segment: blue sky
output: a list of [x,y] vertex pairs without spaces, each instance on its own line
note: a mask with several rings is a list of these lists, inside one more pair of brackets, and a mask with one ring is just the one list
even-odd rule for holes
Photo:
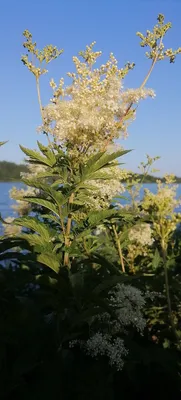
[[[18,147],[19,143],[31,148],[36,148],[36,140],[41,138],[36,131],[40,118],[36,94],[35,83],[33,77],[20,61],[23,52],[22,45],[22,32],[26,29],[30,29],[39,48],[50,43],[64,49],[64,54],[50,65],[48,76],[41,78],[43,104],[47,103],[51,95],[48,82],[53,77],[57,80],[72,70],[72,56],[75,55],[93,41],[97,42],[96,49],[103,51],[103,63],[112,51],[122,67],[127,61],[136,62],[136,66],[125,82],[126,87],[139,87],[149,67],[149,63],[144,54],[144,50],[139,45],[139,38],[135,35],[137,31],[144,32],[154,26],[158,13],[163,13],[167,21],[171,21],[173,26],[165,42],[165,46],[176,48],[181,46],[181,2],[177,0],[167,0],[163,1],[153,0],[128,1],[114,0],[34,0],[29,1],[19,0],[1,0],[0,29],[1,56],[0,77],[1,99],[1,129],[0,140],[9,140],[8,144],[0,150],[0,159],[12,160],[18,162],[23,161],[23,155]],[[160,62],[156,67],[147,85],[156,90],[156,98],[147,100],[141,103],[136,120],[129,129],[130,135],[128,139],[123,142],[124,147],[135,150],[125,157],[126,167],[136,170],[138,164],[145,159],[146,152],[151,156],[160,155],[161,159],[156,165],[160,170],[160,174],[171,172],[181,176],[181,126],[180,122],[181,110],[181,55],[174,65],[166,61]]]

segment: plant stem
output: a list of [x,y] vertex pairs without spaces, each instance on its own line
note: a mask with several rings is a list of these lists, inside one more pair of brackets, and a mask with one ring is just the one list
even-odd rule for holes
[[[152,63],[147,74],[142,83],[140,86],[140,89],[144,89],[143,88],[147,82],[151,74],[156,63],[158,59],[159,54],[159,50],[160,46],[162,43],[163,38],[161,38],[160,41],[158,49],[154,59],[153,58]],[[131,102],[128,106],[123,117],[121,118],[120,122],[122,122],[129,112],[134,103],[135,102]],[[113,138],[112,135],[106,142],[104,146],[103,151],[106,150],[107,147]],[[136,109],[138,107],[137,105]]]
[[150,76],[157,61],[158,56],[158,52],[157,54],[153,61],[152,62],[152,63],[148,72],[145,78],[140,86],[140,89],[142,89],[146,84]]
[[[39,104],[41,116],[43,123],[44,123],[43,109],[41,100],[40,89],[39,77],[36,77],[36,85],[38,98],[38,102]],[[47,132],[44,133],[46,134],[49,145],[51,145],[51,142]]]
[[167,247],[163,239],[161,243],[162,251],[162,255],[164,266],[165,285],[166,289],[167,304],[168,308],[168,313],[170,322],[172,329],[172,331],[177,341],[178,339],[177,333],[176,331],[174,322],[173,318],[171,301],[169,283],[169,281],[167,267]]
[[[69,238],[71,230],[72,217],[71,212],[70,212],[68,217],[66,230],[65,237],[65,246],[70,246],[70,240]],[[69,253],[65,252],[64,257],[64,266],[68,266],[69,264]],[[74,194],[73,192],[70,196],[69,200],[68,204],[69,202],[70,208],[73,203],[74,198]]]
[[61,206],[59,206],[59,213],[61,228],[62,228],[62,232],[64,236],[65,239],[65,230],[64,221],[61,210]]
[[125,269],[123,256],[121,247],[119,237],[117,233],[115,225],[113,225],[113,229],[114,233],[117,246],[118,254],[119,254],[120,262],[122,268],[122,272],[126,273],[125,272]]
[[39,105],[41,114],[42,120],[44,119],[43,116],[43,111],[41,99],[40,92],[40,90],[39,77],[36,77],[36,82],[37,92]]

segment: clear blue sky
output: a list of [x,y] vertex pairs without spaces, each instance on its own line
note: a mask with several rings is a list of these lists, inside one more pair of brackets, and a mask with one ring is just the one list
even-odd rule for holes
[[[22,50],[22,33],[24,29],[30,29],[39,47],[50,43],[64,49],[64,55],[49,66],[49,77],[42,77],[42,92],[44,104],[48,102],[50,95],[48,80],[53,77],[57,80],[72,69],[72,56],[75,55],[93,41],[97,42],[97,49],[104,51],[103,62],[112,51],[119,61],[121,66],[128,61],[136,63],[135,71],[131,72],[125,83],[127,87],[135,87],[139,86],[149,67],[149,62],[144,55],[144,49],[139,47],[139,40],[135,34],[138,30],[144,32],[154,25],[158,13],[165,14],[166,20],[172,22],[173,26],[165,43],[169,47],[175,48],[181,46],[181,2],[177,0],[167,0],[163,1],[151,0],[131,0],[127,1],[115,0],[19,0],[1,0],[0,27],[0,48],[1,54],[0,77],[1,99],[1,129],[0,140],[9,140],[8,144],[0,150],[0,159],[12,160],[18,162],[23,161],[23,155],[18,147],[19,143],[31,148],[36,148],[36,140],[40,138],[36,132],[36,128],[40,122],[39,111],[33,77],[20,61]],[[129,139],[123,143],[125,147],[136,149],[124,159],[128,168],[135,170],[137,166],[144,158],[146,153],[152,156],[159,155],[163,158],[156,164],[162,173],[171,172],[181,176],[181,125],[180,121],[181,113],[181,55],[173,66],[167,61],[161,62],[157,65],[147,86],[155,89],[157,97],[153,100],[143,101],[138,111],[137,119],[131,126]]]

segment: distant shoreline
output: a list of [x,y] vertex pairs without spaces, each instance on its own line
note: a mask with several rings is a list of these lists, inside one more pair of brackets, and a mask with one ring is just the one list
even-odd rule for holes
[[22,181],[22,183],[24,182],[20,179],[2,179],[4,180],[0,179],[0,183],[12,183],[10,182],[15,183],[21,183]]
[[[165,181],[166,180],[162,177],[156,177],[152,175],[147,175],[144,179],[143,175],[139,174],[134,174],[133,172],[132,179],[140,179],[141,182],[143,179],[143,184],[150,184],[154,183],[156,184],[159,179],[163,184]],[[175,177],[175,183],[177,184],[181,184],[181,177]],[[126,180],[123,182],[127,182]],[[129,183],[129,178],[128,181]]]
[[[22,184],[24,183],[22,179],[20,178],[18,179],[0,179],[0,183],[22,183]],[[165,182],[163,178],[157,177],[157,178],[149,180],[143,180],[143,184],[156,184],[159,179],[163,184]],[[181,178],[177,178],[175,182],[175,184],[181,184]],[[125,183],[128,181],[123,181],[121,182]],[[139,178],[139,176],[136,177]],[[154,178],[153,176],[152,178]]]
[[[19,183],[22,182],[21,175],[23,173],[27,173],[28,169],[27,165],[23,164],[17,164],[13,162],[5,161],[0,161],[0,181],[1,183],[10,182],[15,182]],[[138,179],[143,180],[143,184],[156,183],[158,179],[159,180],[164,183],[164,178],[160,177],[156,177],[152,175],[148,175],[144,178],[142,174],[132,173],[132,179]],[[175,177],[176,182],[177,184],[181,184],[181,177]],[[122,181],[125,182],[127,181]]]
[[26,165],[22,164],[17,164],[13,162],[5,161],[0,161],[0,182],[20,182],[21,180],[21,174],[24,173],[28,172],[28,169]]

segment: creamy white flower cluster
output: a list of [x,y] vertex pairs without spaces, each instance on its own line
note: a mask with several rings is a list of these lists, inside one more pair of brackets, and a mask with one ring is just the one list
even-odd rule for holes
[[34,164],[30,164],[29,163],[28,168],[29,171],[25,173],[26,172],[21,173],[21,176],[24,178],[29,178],[36,177],[39,173],[43,173],[46,172],[47,169],[48,168],[43,165]]
[[129,239],[132,243],[133,242],[140,244],[144,246],[150,246],[152,245],[154,241],[153,234],[150,224],[142,223],[138,225],[136,225],[130,229],[129,234]]
[[17,197],[25,197],[27,196],[34,197],[37,192],[37,190],[33,188],[29,187],[28,187],[25,189],[18,189],[15,187],[13,187],[10,191],[10,198],[16,200],[16,204],[14,204],[11,206],[14,211],[18,213],[19,216],[23,216],[28,214],[28,213],[31,209],[31,204],[25,201],[17,199],[19,198]]
[[99,225],[94,231],[94,235],[99,236],[101,234],[106,232],[106,227],[103,225]]
[[[28,186],[25,190],[24,188],[19,189],[15,187],[13,187],[9,192],[10,198],[17,201],[16,202],[16,203],[11,206],[11,207],[18,216],[23,216],[28,214],[31,210],[31,206],[28,202],[21,200],[17,199],[20,197],[30,196],[34,197],[37,192],[36,189],[29,187]],[[19,226],[13,224],[13,222],[15,218],[13,217],[9,217],[5,218],[5,222],[7,222],[7,224],[3,224],[4,231],[4,235],[9,236],[14,236],[18,235],[21,231],[23,229]]]
[[152,218],[154,231],[157,237],[167,242],[169,237],[172,234],[180,222],[181,220],[181,213],[176,212],[176,210],[181,204],[181,198],[177,198],[177,190],[178,186],[174,184],[173,176],[166,175],[165,179],[166,183],[164,184],[157,180],[157,193],[155,194],[152,193],[147,189],[144,196],[142,203],[144,210],[148,211]]
[[154,292],[156,291],[149,292],[151,291],[147,290],[144,295],[145,300],[146,299],[150,299],[148,300],[154,301],[156,297],[157,298],[163,298],[166,297],[162,294],[164,293],[158,292]]
[[178,185],[172,184],[173,185],[163,184],[159,181],[157,183],[157,189],[158,189],[156,194],[151,193],[148,189],[145,189],[145,194],[143,203],[145,207],[145,204],[149,206],[153,205],[154,206],[161,212],[166,215],[166,212],[168,216],[169,215],[173,213],[173,211],[181,205],[181,198],[177,199],[176,197],[176,193],[178,188]]
[[120,327],[127,327],[131,325],[135,327],[141,334],[146,326],[146,322],[143,316],[143,309],[145,305],[145,300],[140,290],[130,285],[117,284],[115,288],[109,293],[109,297],[110,305],[114,310],[116,314]]
[[[73,61],[75,65],[76,73],[69,73],[68,76],[72,78],[72,84],[63,89],[64,82],[61,78],[58,90],[56,84],[51,81],[51,86],[54,91],[54,96],[53,103],[44,108],[44,119],[46,127],[55,138],[66,146],[71,144],[72,152],[84,153],[88,151],[98,150],[102,148],[107,140],[111,142],[120,137],[120,134],[127,135],[127,126],[128,120],[132,121],[134,119],[132,115],[124,121],[124,117],[130,105],[149,96],[154,97],[154,90],[146,89],[131,89],[123,91],[122,83],[123,73],[118,67],[118,62],[112,53],[107,63],[98,69],[92,67],[88,61],[81,62],[77,57],[73,57]],[[89,60],[94,56],[94,62],[101,53],[93,53],[91,48],[89,48]]]
[[[141,334],[145,328],[146,322],[143,316],[143,309],[145,305],[145,300],[140,290],[129,285],[117,284],[108,294],[108,299],[109,305],[114,312],[116,319],[113,319],[111,315],[107,312],[99,313],[95,316],[92,319],[90,332],[93,332],[88,340],[74,340],[69,343],[70,347],[79,346],[84,350],[86,354],[90,355],[91,357],[106,356],[108,357],[110,366],[115,366],[118,371],[122,369],[124,364],[124,357],[128,354],[128,350],[125,348],[124,341],[119,335],[127,333],[126,329],[131,326],[134,326]],[[97,332],[95,332],[95,328],[98,324],[99,327]]]
[[122,369],[124,365],[124,359],[127,354],[128,354],[128,350],[126,349],[124,344],[124,340],[118,337],[114,339],[113,339],[111,335],[105,334],[101,332],[97,332],[89,339],[85,342],[86,341],[81,341],[75,340],[70,343],[71,348],[77,345],[79,345],[85,352],[85,353],[93,358],[97,358],[99,356],[107,356],[109,360],[109,364],[116,367],[117,371],[123,370]]
[[3,220],[8,224],[3,224],[4,231],[4,235],[10,237],[12,237],[18,235],[21,231],[22,227],[20,226],[14,225],[13,222],[15,218],[12,217],[8,217]]
[[[30,187],[26,187],[26,189],[23,188],[19,189],[15,187],[13,187],[9,192],[10,198],[17,201],[15,205],[14,203],[11,207],[19,216],[23,216],[28,214],[31,210],[31,204],[25,201],[21,200],[19,200],[19,197],[27,197],[25,196],[33,197],[38,194],[38,190],[34,188]],[[46,171],[46,167],[42,165],[34,164],[29,164],[28,167],[28,172],[24,173],[21,174],[22,178],[25,178],[30,179],[36,177],[37,175]]]
[[136,88],[138,89],[128,89],[124,92],[122,94],[122,101],[125,103],[138,103],[141,99],[145,99],[149,96],[153,98],[155,97],[155,93],[154,90],[150,89]]
[[110,168],[106,168],[103,170],[103,174],[106,174],[109,179],[103,180],[104,179],[96,180],[91,180],[90,182],[86,182],[91,185],[95,188],[94,194],[92,194],[92,191],[87,191],[91,194],[87,196],[87,200],[85,204],[87,207],[95,209],[105,208],[109,207],[110,204],[113,199],[125,192],[125,188],[122,182],[121,181],[126,178],[128,174],[126,170],[122,170],[116,165]]

